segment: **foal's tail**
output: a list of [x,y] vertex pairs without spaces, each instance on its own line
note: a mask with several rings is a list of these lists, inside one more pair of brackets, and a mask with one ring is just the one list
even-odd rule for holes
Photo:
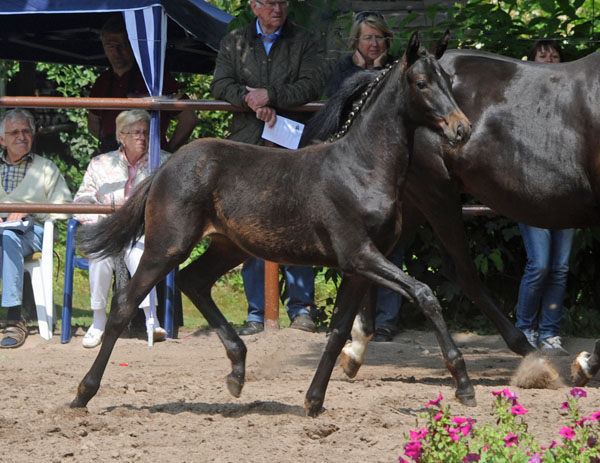
[[104,220],[92,225],[86,225],[78,228],[76,234],[76,241],[78,249],[84,254],[92,258],[114,257],[144,234],[145,216],[145,208],[148,195],[154,176],[150,176],[138,185],[133,193],[119,210]]

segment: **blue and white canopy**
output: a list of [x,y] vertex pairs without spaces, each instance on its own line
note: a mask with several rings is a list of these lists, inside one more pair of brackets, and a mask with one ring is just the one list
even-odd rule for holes
[[[232,16],[201,0],[0,0],[0,59],[54,62],[73,64],[107,64],[98,39],[98,32],[111,13],[122,12],[134,54],[151,96],[160,96],[162,92],[162,82],[165,65],[165,55],[172,54],[168,69],[185,72],[211,72],[220,40],[227,31],[227,26]],[[159,115],[157,111],[152,116],[150,154],[152,164],[157,167],[159,158]],[[171,31],[167,34],[168,24]]]

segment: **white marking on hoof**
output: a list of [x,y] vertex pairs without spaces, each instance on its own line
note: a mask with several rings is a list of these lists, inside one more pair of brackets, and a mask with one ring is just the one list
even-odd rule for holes
[[588,352],[584,351],[583,351],[576,357],[576,361],[578,365],[579,365],[581,369],[590,380],[593,376],[590,370],[589,359],[590,359],[592,354]]
[[354,321],[351,333],[352,337],[352,341],[344,346],[343,353],[359,365],[362,365],[366,352],[366,348],[372,336],[365,335],[362,325],[358,317],[356,317]]

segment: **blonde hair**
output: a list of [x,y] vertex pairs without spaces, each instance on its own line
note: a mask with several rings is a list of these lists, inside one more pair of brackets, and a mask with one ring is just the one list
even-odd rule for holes
[[117,116],[116,121],[116,140],[120,143],[119,135],[125,128],[134,123],[142,121],[147,123],[149,126],[151,117],[147,111],[138,109],[123,111]]
[[390,50],[393,36],[393,32],[389,27],[384,18],[379,12],[361,12],[354,15],[354,17],[350,32],[350,36],[349,45],[352,50],[356,50],[358,47],[358,43],[361,31],[361,25],[364,24],[380,31],[385,38],[386,50]]

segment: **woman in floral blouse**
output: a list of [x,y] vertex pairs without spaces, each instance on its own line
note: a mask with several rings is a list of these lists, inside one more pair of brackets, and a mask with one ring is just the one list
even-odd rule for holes
[[[120,147],[116,150],[94,157],[89,164],[81,185],[75,196],[74,202],[93,204],[123,204],[136,185],[150,175],[149,154],[148,155],[150,115],[144,110],[121,111],[116,120],[116,137]],[[83,347],[92,348],[101,344],[107,319],[106,308],[115,265],[114,258],[104,258],[102,259],[89,259],[89,277],[91,297],[91,308],[93,312],[93,322],[83,338]],[[127,250],[124,256],[125,263],[130,273],[134,273],[143,253],[144,238],[143,236]],[[75,219],[84,224],[91,224],[103,219],[102,215],[75,215]],[[154,341],[164,340],[167,332],[155,323],[154,334]],[[150,314],[150,294],[139,305],[144,310],[147,322]],[[166,159],[169,153],[161,152],[162,160]]]

